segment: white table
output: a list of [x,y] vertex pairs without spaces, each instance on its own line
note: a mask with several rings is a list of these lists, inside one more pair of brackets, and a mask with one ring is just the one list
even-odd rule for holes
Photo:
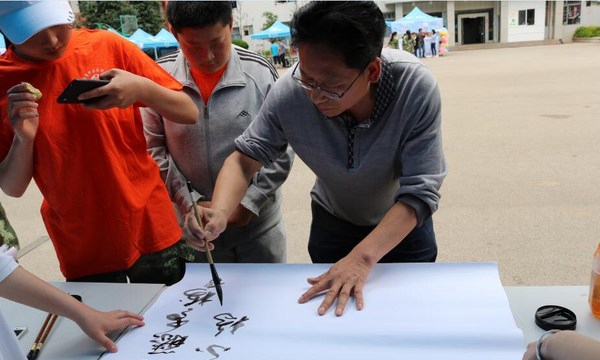
[[[67,292],[81,296],[83,302],[99,310],[105,311],[117,309],[128,310],[137,313],[142,313],[164,287],[162,284],[118,284],[96,283],[52,283],[57,287]],[[103,352],[103,348],[85,335],[75,323],[68,319],[59,317],[39,354],[38,360],[97,360]],[[27,326],[27,331],[20,341],[21,346],[26,355],[36,337],[48,313],[0,298],[0,308],[11,326]],[[114,333],[113,340],[118,335]]]
[[536,341],[544,331],[535,324],[535,313],[538,308],[544,305],[559,305],[567,308],[573,311],[577,317],[577,324],[576,331],[580,332],[600,340],[600,320],[593,317],[588,305],[588,286],[516,286],[505,288],[514,318],[518,327],[522,329],[526,342]]
[[[567,307],[576,313],[578,321],[576,330],[600,340],[600,320],[593,317],[588,306],[588,286],[512,286],[505,289],[517,326],[523,330],[525,342],[535,341],[544,331],[535,325],[534,314],[538,307],[551,304]],[[141,313],[153,302],[164,287],[157,284],[115,284],[93,283],[53,283],[65,291],[80,295],[85,303],[100,310],[110,310],[119,308]],[[47,342],[39,356],[39,360],[96,360],[102,355],[102,348],[86,336],[75,323],[67,319],[60,319],[56,324]],[[20,340],[23,350],[27,353],[47,313],[0,298],[0,308],[10,324],[14,326],[28,326],[27,332]]]

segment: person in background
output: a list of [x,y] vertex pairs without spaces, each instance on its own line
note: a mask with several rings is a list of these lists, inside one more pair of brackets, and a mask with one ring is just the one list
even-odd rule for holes
[[397,32],[392,32],[390,39],[388,42],[388,47],[394,49],[399,49],[399,41],[397,37]]
[[192,230],[202,247],[204,241],[212,242],[222,233],[257,170],[272,163],[290,146],[317,177],[312,192],[312,220],[308,249],[313,263],[333,263],[328,272],[307,280],[311,286],[298,300],[302,304],[325,293],[317,314],[324,315],[337,299],[335,314],[341,317],[349,298],[354,297],[357,310],[364,307],[363,290],[372,267],[379,262],[431,262],[436,260],[437,251],[432,215],[438,209],[439,189],[446,174],[441,137],[441,100],[436,80],[430,71],[409,53],[382,48],[386,25],[380,8],[372,1],[309,2],[295,13],[292,20],[292,44],[299,49],[299,63],[279,79],[268,95],[258,115],[243,134],[236,139],[236,151],[226,159],[217,180],[210,208],[200,208],[206,225],[203,231],[195,225]]
[[280,38],[277,42],[278,44],[278,48],[280,60],[280,62],[283,68],[284,68],[288,67],[286,61],[286,48],[281,39]]
[[440,41],[440,37],[438,33],[433,29],[432,30],[432,34],[431,45],[431,50],[432,56],[438,57],[437,48],[437,47]]
[[0,202],[0,245],[4,244],[10,247],[14,247],[18,249],[19,247],[18,237],[17,236],[9,221],[4,208]]
[[425,40],[425,35],[422,30],[422,28],[419,28],[417,33],[416,36],[417,41],[416,42],[417,49],[416,52],[417,57],[422,58],[426,57],[425,56],[425,43],[424,38]]
[[600,360],[600,342],[588,336],[572,331],[551,331],[543,334],[539,341],[535,342],[531,342],[528,346],[526,351],[523,356],[523,360]]
[[[172,123],[164,120],[160,114],[150,108],[142,110],[148,150],[157,163],[185,230],[189,221],[196,224],[193,207],[186,184],[188,180],[200,196],[196,198],[201,206],[209,207],[217,175],[224,161],[234,150],[234,141],[247,127],[259,111],[264,99],[278,77],[277,72],[269,62],[255,53],[231,44],[232,10],[230,1],[169,1],[167,7],[167,18],[174,35],[180,44],[181,50],[158,61],[161,66],[183,84],[200,111],[197,125],[192,126]],[[289,147],[272,165],[262,168],[248,184],[245,195],[228,221],[230,227],[217,239],[212,256],[216,262],[235,262],[258,263],[286,262],[286,238],[282,220],[282,196],[279,187],[288,176],[294,155]],[[205,253],[196,251],[195,237],[185,233],[184,237],[191,247],[183,245],[182,256],[189,261],[207,262]]]
[[[177,257],[167,256],[167,249],[178,244],[181,234],[170,200],[155,163],[147,152],[139,107],[151,107],[171,121],[193,124],[197,120],[198,110],[190,98],[181,91],[182,86],[132,43],[116,34],[101,30],[73,29],[74,16],[68,1],[17,1],[3,3],[0,9],[0,30],[14,43],[0,59],[0,186],[7,195],[17,197],[22,196],[33,177],[44,197],[41,213],[59,260],[61,270],[67,281],[175,283],[183,276],[185,263]],[[95,99],[83,104],[59,104],[56,99],[72,80],[77,78],[110,80],[109,84],[79,95],[80,100]],[[41,89],[41,98],[34,96],[26,82]]]
[[411,54],[415,53],[415,41],[410,31],[411,30],[407,30],[405,34],[403,35],[402,40],[402,44],[403,50]]
[[[7,299],[73,320],[87,335],[111,352],[115,352],[118,350],[115,344],[107,335],[115,331],[131,326],[144,326],[143,316],[126,311],[120,310],[105,312],[98,311],[79,301],[62,291],[40,279],[18,265],[11,256],[0,250],[0,296]],[[2,338],[0,349],[0,359],[12,360],[25,360],[25,354],[19,359],[10,356],[23,353],[16,337]],[[13,333],[0,310],[0,327],[4,328],[0,333]]]
[[280,62],[279,51],[279,47],[274,38],[270,47],[270,48],[273,64],[276,68]]

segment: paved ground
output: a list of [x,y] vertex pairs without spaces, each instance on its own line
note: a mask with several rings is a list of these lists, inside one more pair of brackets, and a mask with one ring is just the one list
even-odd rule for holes
[[[497,261],[504,285],[582,285],[588,283],[593,250],[600,239],[600,90],[600,47],[596,44],[567,44],[544,46],[451,52],[447,57],[423,59],[439,80],[443,103],[444,146],[450,172],[444,184],[440,209],[434,216],[439,246],[439,262]],[[295,263],[308,262],[306,243],[310,221],[309,192],[315,177],[298,159],[284,188],[285,200],[284,209],[289,241],[288,261]],[[46,234],[38,212],[41,197],[33,184],[23,199],[0,197],[24,245],[33,244]],[[21,264],[46,280],[62,280],[51,244],[47,241],[21,258]]]

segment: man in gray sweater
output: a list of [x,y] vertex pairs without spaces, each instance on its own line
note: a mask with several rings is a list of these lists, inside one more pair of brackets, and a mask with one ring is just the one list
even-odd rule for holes
[[272,163],[290,144],[295,152],[316,175],[316,182],[311,192],[313,215],[308,251],[314,263],[335,263],[325,274],[307,280],[313,286],[299,298],[302,304],[325,291],[325,296],[318,310],[319,315],[324,315],[337,299],[335,314],[341,316],[350,297],[354,297],[358,310],[364,307],[362,290],[373,266],[378,262],[431,262],[436,260],[437,249],[431,216],[437,210],[440,197],[439,190],[446,173],[441,136],[441,102],[437,83],[430,71],[412,55],[399,50],[382,49],[386,26],[383,15],[374,2],[345,1],[310,2],[296,12],[292,21],[292,44],[298,47],[300,62],[274,85],[258,115],[243,135],[236,139],[237,150],[226,160],[219,176],[210,209],[202,209],[204,218],[209,220],[204,230],[192,229],[201,241],[212,241],[225,229],[227,220],[245,191],[246,183],[260,167]]
[[[174,1],[167,4],[166,12],[168,21],[173,32],[180,44],[181,50],[157,61],[162,67],[184,85],[184,89],[196,103],[200,111],[198,122],[190,126],[176,126],[149,109],[143,111],[144,128],[150,154],[157,162],[184,229],[184,238],[191,247],[183,245],[183,255],[187,260],[206,262],[206,257],[201,248],[194,243],[195,238],[185,231],[190,220],[197,227],[193,214],[192,203],[186,184],[188,179],[195,190],[194,198],[201,206],[210,206],[216,177],[224,161],[234,150],[234,139],[242,133],[257,114],[262,103],[277,78],[277,73],[270,63],[256,54],[231,44],[232,13],[231,2],[216,2]],[[216,262],[286,262],[286,240],[282,222],[280,186],[287,177],[292,164],[293,154],[287,146],[273,163],[261,168],[246,184],[245,193],[228,220],[229,227],[214,243],[215,247],[212,256]]]

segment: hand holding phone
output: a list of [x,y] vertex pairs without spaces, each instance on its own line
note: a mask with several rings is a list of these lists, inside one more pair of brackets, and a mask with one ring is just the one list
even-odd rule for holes
[[57,99],[58,103],[66,104],[77,103],[89,103],[97,101],[103,98],[105,96],[96,97],[91,99],[83,100],[79,100],[78,96],[85,92],[86,92],[105,85],[109,83],[109,80],[76,79],[74,79],[64,90],[61,94]]

